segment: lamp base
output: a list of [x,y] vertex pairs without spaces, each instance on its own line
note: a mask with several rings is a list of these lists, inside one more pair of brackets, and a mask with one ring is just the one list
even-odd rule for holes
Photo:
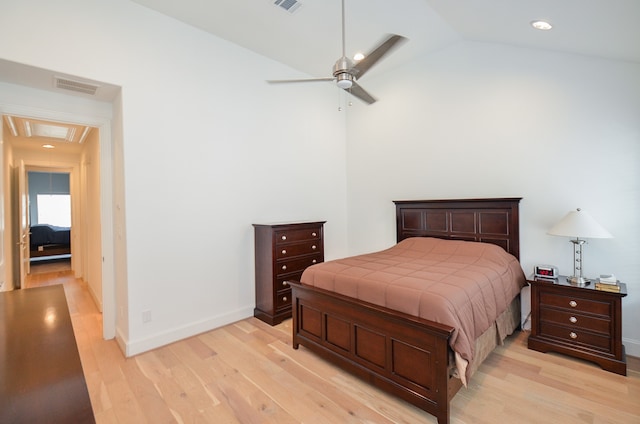
[[567,277],[567,280],[570,284],[578,286],[585,286],[590,284],[591,280],[588,279],[583,277],[577,276],[569,276],[571,277]]

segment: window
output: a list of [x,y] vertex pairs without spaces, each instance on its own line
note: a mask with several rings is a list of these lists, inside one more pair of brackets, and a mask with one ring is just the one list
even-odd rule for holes
[[64,227],[71,227],[71,210],[70,195],[66,194],[38,194],[37,197],[38,223],[43,224],[47,224]]

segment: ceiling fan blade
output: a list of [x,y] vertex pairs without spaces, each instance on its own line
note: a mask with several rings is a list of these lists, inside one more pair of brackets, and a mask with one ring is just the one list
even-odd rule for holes
[[277,80],[267,80],[266,82],[270,84],[289,83],[312,82],[333,81],[337,78],[334,77],[325,77],[321,78],[317,78],[299,79]]
[[369,104],[375,103],[376,99],[372,96],[359,85],[354,81],[351,87],[344,90],[363,101]]
[[403,42],[407,40],[407,38],[399,35],[392,34],[384,41],[354,66],[351,70],[354,76],[360,78],[374,65],[387,54],[397,47]]

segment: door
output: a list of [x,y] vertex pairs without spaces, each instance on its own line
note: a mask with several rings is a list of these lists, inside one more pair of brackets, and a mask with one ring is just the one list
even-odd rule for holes
[[27,176],[24,161],[21,159],[18,171],[18,191],[17,189],[18,201],[19,239],[18,243],[19,247],[19,260],[20,264],[19,268],[20,276],[19,275],[20,288],[25,288],[25,284],[27,275],[30,271],[30,261],[29,248],[30,244],[29,235],[29,230],[28,207]]
[[[4,239],[5,228],[10,228],[7,216],[8,206],[9,202],[4,199],[6,199],[4,189],[4,155],[3,120],[3,116],[0,114],[0,195],[0,292],[8,290],[13,287],[12,286],[11,280],[7,281],[5,251],[5,243]],[[8,254],[12,252],[7,252]]]

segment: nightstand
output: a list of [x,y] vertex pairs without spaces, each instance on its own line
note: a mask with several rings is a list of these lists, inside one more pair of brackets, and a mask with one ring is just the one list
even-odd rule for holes
[[621,308],[622,298],[627,295],[626,284],[620,283],[620,292],[597,290],[594,281],[585,286],[576,286],[568,282],[566,276],[560,276],[556,279],[529,278],[528,282],[531,286],[531,304],[532,324],[531,333],[528,340],[528,348],[542,352],[557,352],[597,363],[604,369],[622,375],[626,375],[626,359],[621,332]]

